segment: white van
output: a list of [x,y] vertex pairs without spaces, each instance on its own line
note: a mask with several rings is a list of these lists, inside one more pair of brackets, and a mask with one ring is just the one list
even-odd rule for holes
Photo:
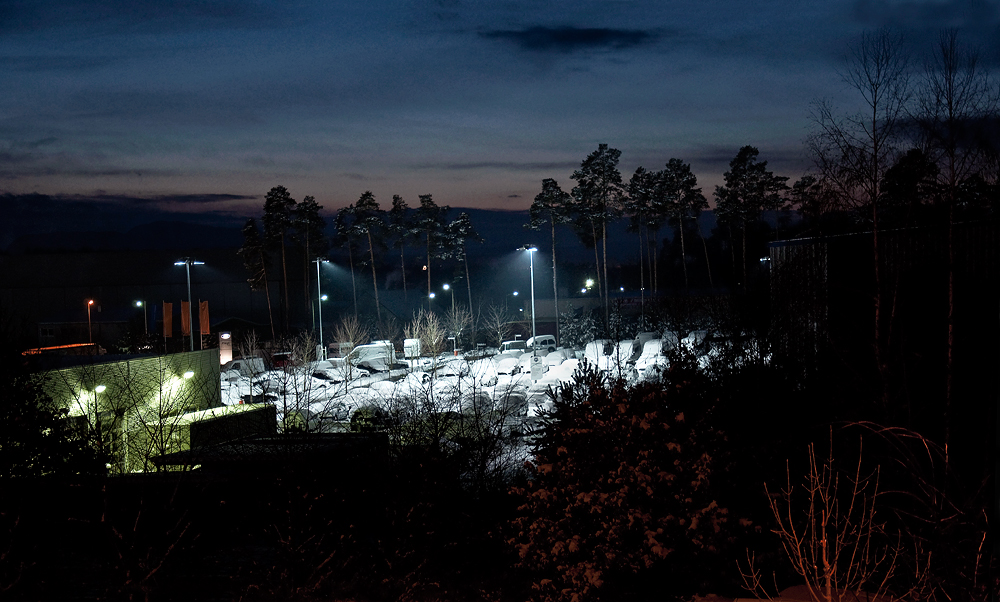
[[527,352],[528,350],[526,341],[522,340],[514,340],[502,342],[500,349],[500,354],[507,353],[517,356]]
[[550,352],[555,351],[557,346],[555,337],[552,335],[539,335],[529,338],[526,342],[526,348],[529,350]]

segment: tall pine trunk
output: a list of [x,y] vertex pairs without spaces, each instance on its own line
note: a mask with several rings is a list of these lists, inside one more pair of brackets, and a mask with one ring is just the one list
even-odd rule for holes
[[688,276],[686,265],[686,249],[685,245],[683,215],[680,215],[678,220],[679,224],[679,231],[681,247],[681,259],[684,277],[685,291],[687,292],[689,287]]
[[284,233],[282,233],[281,241],[282,266],[284,289],[284,312],[285,332],[289,332],[289,315],[290,311],[286,257],[286,247],[284,237]]
[[357,292],[356,288],[355,271],[353,265],[353,252],[350,241],[348,242],[349,262],[352,280],[352,286],[354,309],[354,316],[356,320],[358,317]]
[[404,302],[408,302],[406,279],[405,259],[404,254],[404,247],[402,244],[400,247],[401,265],[402,281],[404,293]]
[[370,230],[367,234],[369,245],[369,251],[373,281],[374,296],[378,323],[381,324],[380,304],[379,300],[376,274],[373,250],[373,245]]
[[555,220],[551,218],[552,252],[553,284],[555,308],[556,328],[556,339],[557,345],[561,344],[559,325],[559,314],[558,293],[556,267],[556,241]]
[[[268,284],[266,267],[262,268],[263,274],[263,278],[265,286],[265,293],[267,301],[269,319],[272,335],[272,341],[276,338],[274,326],[274,322]],[[261,266],[265,266],[263,251],[262,249],[260,255]]]
[[712,274],[706,240],[703,235],[700,228],[697,223],[697,218],[695,218],[695,225],[702,243],[705,256],[707,270],[710,288],[714,289],[714,285],[713,281]]

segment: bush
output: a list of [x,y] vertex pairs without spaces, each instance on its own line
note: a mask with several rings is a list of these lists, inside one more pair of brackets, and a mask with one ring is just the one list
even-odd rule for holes
[[698,586],[698,573],[704,574],[729,536],[723,531],[728,511],[718,505],[712,481],[720,465],[719,450],[724,434],[712,426],[711,386],[689,359],[675,364],[663,382],[628,385],[622,381],[609,381],[601,374],[586,367],[577,374],[574,382],[559,389],[552,412],[543,418],[528,486],[514,490],[524,500],[508,541],[518,552],[521,567],[533,573],[533,588],[540,600],[598,600],[602,591],[614,591],[616,596],[647,586],[655,579],[662,599],[664,593],[682,594]]

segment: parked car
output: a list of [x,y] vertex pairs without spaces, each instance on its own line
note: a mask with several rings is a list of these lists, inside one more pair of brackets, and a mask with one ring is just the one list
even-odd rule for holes
[[529,338],[526,343],[527,350],[551,352],[556,350],[557,346],[555,337],[552,335],[537,335],[537,336]]
[[514,340],[510,341],[505,341],[501,344],[500,351],[501,354],[507,353],[522,354],[528,351],[526,341],[522,340]]

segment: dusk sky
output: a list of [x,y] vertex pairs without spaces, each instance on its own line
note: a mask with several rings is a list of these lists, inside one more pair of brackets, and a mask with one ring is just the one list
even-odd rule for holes
[[188,0],[18,0],[0,3],[0,193],[142,199],[164,211],[256,214],[269,187],[284,184],[296,199],[313,194],[329,213],[354,201],[368,188],[384,206],[398,193],[415,206],[418,194],[432,193],[439,203],[460,207],[526,209],[546,176],[570,190],[572,170],[601,142],[622,150],[620,168],[626,180],[638,165],[657,170],[672,156],[691,163],[708,197],[740,146],[752,143],[777,173],[797,179],[811,166],[802,144],[810,126],[810,102],[825,97],[847,110],[856,102],[839,77],[850,45],[862,32],[889,25],[902,35],[918,63],[945,26],[959,28],[961,41],[981,48],[991,67],[997,63],[1000,14],[996,1],[675,2],[657,1],[480,2],[432,1],[345,3],[300,1]]

